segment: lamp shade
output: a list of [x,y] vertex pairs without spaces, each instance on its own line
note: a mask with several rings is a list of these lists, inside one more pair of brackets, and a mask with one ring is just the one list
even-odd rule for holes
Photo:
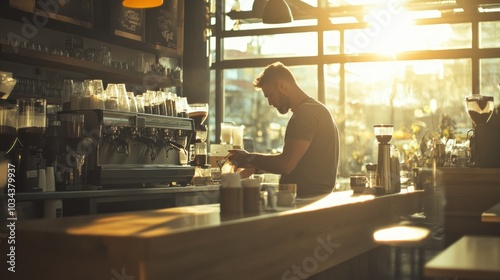
[[262,18],[263,14],[263,12],[268,2],[268,0],[254,0],[254,2],[252,8],[252,13],[254,17],[258,18]]
[[160,6],[163,4],[163,0],[125,0],[121,3],[124,7],[133,8],[139,8],[137,9],[144,8],[151,8]]
[[264,9],[262,17],[262,22],[272,24],[284,23],[288,23],[293,21],[293,17],[290,9],[287,3],[283,0],[269,0]]

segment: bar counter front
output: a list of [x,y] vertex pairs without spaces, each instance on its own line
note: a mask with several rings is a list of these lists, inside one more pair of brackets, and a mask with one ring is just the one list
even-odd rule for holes
[[[351,191],[339,191],[314,199],[298,199],[294,208],[281,208],[274,212],[264,212],[253,216],[229,217],[220,214],[219,204],[212,204],[113,214],[24,221],[17,221],[15,231],[15,273],[3,268],[1,274],[8,273],[4,279],[94,279],[133,279],[137,280],[168,279],[306,279],[322,279],[326,272],[335,270],[340,279],[375,279],[382,273],[387,273],[388,258],[374,254],[380,247],[373,242],[373,232],[380,227],[399,222],[401,217],[421,210],[426,191],[418,191],[380,196],[364,195],[353,195]],[[6,256],[6,242],[2,242],[2,259]],[[368,254],[371,261],[359,257]]]

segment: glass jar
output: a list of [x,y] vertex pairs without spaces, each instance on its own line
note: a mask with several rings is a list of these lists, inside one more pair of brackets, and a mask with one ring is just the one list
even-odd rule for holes
[[377,184],[377,164],[373,163],[370,163],[366,164],[366,187],[369,188],[374,188]]

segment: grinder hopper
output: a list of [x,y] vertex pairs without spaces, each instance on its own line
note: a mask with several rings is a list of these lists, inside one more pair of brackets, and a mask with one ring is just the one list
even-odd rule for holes
[[16,79],[12,78],[12,73],[4,72],[0,72],[0,99],[7,99],[10,94],[12,91],[16,83]]

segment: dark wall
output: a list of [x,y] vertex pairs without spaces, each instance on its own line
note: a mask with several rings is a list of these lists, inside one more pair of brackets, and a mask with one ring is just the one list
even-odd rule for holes
[[189,103],[202,102],[209,103],[209,83],[210,79],[209,72],[209,60],[207,54],[207,43],[204,37],[204,32],[207,25],[208,16],[207,11],[207,3],[203,0],[190,0],[185,2],[184,39],[183,72],[183,95],[187,97]]

